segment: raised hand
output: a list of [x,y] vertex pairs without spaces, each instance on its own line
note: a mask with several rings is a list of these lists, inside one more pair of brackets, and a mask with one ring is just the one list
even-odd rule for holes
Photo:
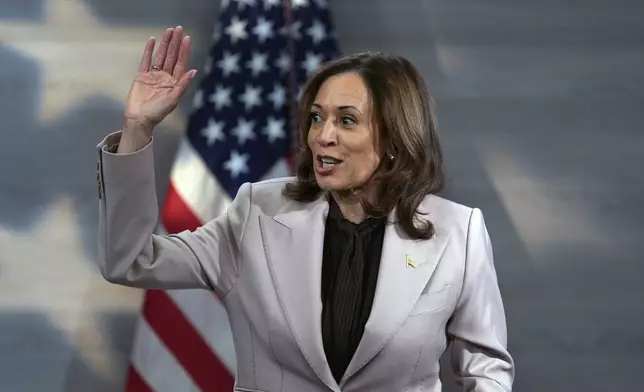
[[[144,146],[149,140],[155,127],[169,114],[174,110],[190,82],[195,77],[196,69],[187,70],[190,50],[190,36],[184,36],[182,26],[174,28],[167,29],[162,38],[157,51],[154,57],[155,39],[151,37],[146,44],[138,72],[133,81],[126,100],[124,117],[125,123],[123,130],[122,144],[135,144],[135,150]],[[128,150],[133,150],[128,146],[124,146]]]

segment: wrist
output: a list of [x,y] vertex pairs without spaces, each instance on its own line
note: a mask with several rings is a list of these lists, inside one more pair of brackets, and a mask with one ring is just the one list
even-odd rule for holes
[[140,150],[146,146],[151,141],[153,128],[139,123],[126,121],[122,129],[122,133],[118,148],[117,153],[132,153]]

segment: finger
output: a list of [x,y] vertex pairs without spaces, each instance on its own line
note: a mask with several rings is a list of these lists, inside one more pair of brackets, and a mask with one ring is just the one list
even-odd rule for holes
[[177,61],[179,51],[182,41],[183,33],[183,29],[181,26],[177,26],[174,30],[171,41],[168,46],[168,50],[163,66],[163,70],[168,73],[172,75],[175,65]]
[[150,68],[151,64],[151,60],[155,45],[155,37],[150,37],[146,44],[141,60],[139,68],[139,72],[148,72]]
[[173,35],[173,28],[168,28],[165,32],[161,40],[154,60],[152,64],[153,67],[157,67],[162,68],[167,54],[168,48],[169,43]]
[[190,36],[185,36],[183,39],[179,50],[178,59],[173,71],[173,78],[178,79],[183,75],[187,68],[190,51],[190,47],[191,41]]
[[194,78],[197,72],[196,68],[189,71],[183,74],[179,80],[175,85],[172,90],[172,94],[177,101],[183,94],[187,88],[189,84]]

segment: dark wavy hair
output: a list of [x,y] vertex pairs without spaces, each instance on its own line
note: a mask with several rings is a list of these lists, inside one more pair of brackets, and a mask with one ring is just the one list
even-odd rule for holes
[[418,209],[426,195],[439,192],[444,186],[442,155],[436,127],[433,103],[422,78],[414,66],[406,58],[378,53],[358,53],[325,63],[312,74],[303,88],[296,119],[299,130],[299,148],[295,166],[296,182],[287,185],[283,192],[285,197],[300,202],[310,202],[319,198],[322,192],[315,179],[312,152],[307,142],[310,125],[310,110],[320,86],[329,78],[338,74],[352,72],[361,76],[371,94],[373,120],[378,131],[379,145],[383,147],[381,161],[370,181],[376,191],[375,203],[369,202],[365,196],[361,201],[366,214],[372,216],[386,216],[396,207],[396,221],[410,238],[427,239],[434,235],[434,227],[431,221],[418,217],[426,214]]

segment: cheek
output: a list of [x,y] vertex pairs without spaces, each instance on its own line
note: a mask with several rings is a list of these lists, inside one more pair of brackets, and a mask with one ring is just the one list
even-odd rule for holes
[[351,171],[353,175],[359,177],[364,180],[370,177],[376,169],[380,161],[378,156],[375,151],[372,150],[362,151],[362,152],[351,155]]

